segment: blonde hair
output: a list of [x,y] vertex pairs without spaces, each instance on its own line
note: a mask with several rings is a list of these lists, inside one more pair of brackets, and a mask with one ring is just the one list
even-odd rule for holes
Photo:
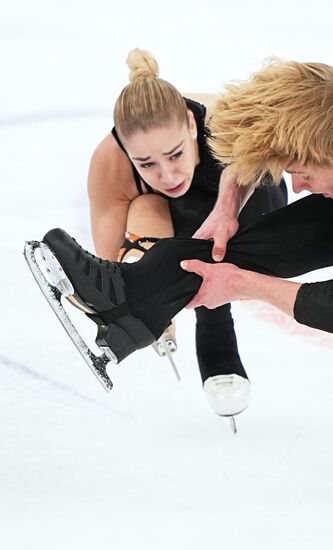
[[122,91],[116,102],[114,110],[114,121],[116,129],[121,136],[127,138],[139,131],[145,131],[154,128],[163,126],[176,119],[180,124],[186,123],[188,125],[187,107],[184,99],[175,87],[165,80],[158,78],[159,70],[157,63],[152,54],[147,51],[136,48],[130,52],[126,61],[130,71],[129,78],[130,82]]
[[275,182],[279,182],[283,171],[291,162],[298,161],[305,165],[325,166],[333,164],[333,67],[320,63],[302,63],[294,61],[283,61],[275,58],[270,60],[262,70],[254,74],[248,81],[227,85],[224,92],[220,96],[209,124],[211,134],[210,145],[214,155],[221,163],[233,165],[232,169],[238,177],[240,185],[246,185],[251,182],[260,182],[267,173],[271,173]]

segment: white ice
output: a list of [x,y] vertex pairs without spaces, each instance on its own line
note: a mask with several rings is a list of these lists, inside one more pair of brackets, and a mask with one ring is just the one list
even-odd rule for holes
[[[290,2],[198,0],[158,2],[151,1],[5,0],[0,4],[1,83],[0,88],[1,253],[0,446],[0,545],[3,550],[143,549],[150,550],[243,550],[328,550],[332,548],[333,454],[331,434],[333,422],[333,336],[303,327],[273,309],[258,303],[235,304],[233,309],[242,359],[253,382],[252,406],[237,419],[239,434],[234,436],[227,422],[211,413],[202,391],[194,349],[194,316],[190,310],[179,314],[177,363],[183,379],[179,384],[167,363],[148,348],[111,369],[114,390],[107,395],[81,359],[36,286],[22,257],[24,240],[41,239],[48,229],[61,226],[92,250],[86,189],[88,162],[95,145],[112,128],[112,105],[128,78],[124,61],[129,50],[137,46],[152,50],[159,62],[162,76],[184,91],[217,92],[227,80],[247,77],[268,55],[332,63],[332,1]],[[307,280],[332,277],[331,270],[302,277]]]

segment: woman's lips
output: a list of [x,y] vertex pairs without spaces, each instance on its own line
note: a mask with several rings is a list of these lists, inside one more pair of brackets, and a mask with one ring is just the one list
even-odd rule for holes
[[171,194],[177,193],[177,192],[181,191],[185,184],[185,181],[182,182],[176,186],[171,188],[166,189],[165,192]]

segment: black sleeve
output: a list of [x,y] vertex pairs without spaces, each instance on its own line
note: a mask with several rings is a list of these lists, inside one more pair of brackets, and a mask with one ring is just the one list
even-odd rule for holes
[[301,286],[297,294],[294,306],[294,316],[295,320],[302,324],[307,325],[314,328],[333,333],[333,280],[328,281],[312,283],[306,283]]

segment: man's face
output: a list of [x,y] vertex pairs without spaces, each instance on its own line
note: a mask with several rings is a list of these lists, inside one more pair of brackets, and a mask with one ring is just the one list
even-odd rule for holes
[[308,165],[304,166],[299,162],[293,162],[284,170],[291,175],[293,192],[298,193],[302,191],[308,191],[315,194],[321,194],[328,198],[333,198],[333,166],[321,167]]

